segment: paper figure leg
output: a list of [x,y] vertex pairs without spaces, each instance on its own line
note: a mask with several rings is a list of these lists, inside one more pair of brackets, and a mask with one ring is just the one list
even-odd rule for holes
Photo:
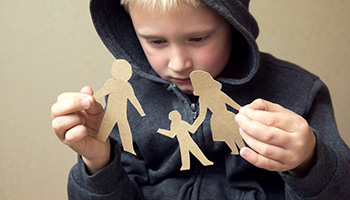
[[237,137],[239,138],[235,138],[235,142],[240,149],[244,147],[245,147],[245,145],[243,141],[242,137]]
[[108,137],[112,130],[116,122],[116,120],[111,120],[115,118],[114,117],[113,115],[112,117],[110,112],[108,112],[108,107],[106,111],[106,112],[102,121],[102,122],[98,135],[94,137],[97,139],[104,142]]
[[228,138],[230,139],[226,139],[225,141],[227,145],[228,145],[231,150],[231,154],[235,154],[235,155],[239,154],[238,151],[236,144],[233,138]]
[[124,151],[129,152],[135,155],[137,155],[136,154],[133,147],[133,143],[132,134],[129,125],[128,121],[124,121],[122,122],[118,122],[118,127],[121,140],[123,148]]
[[192,144],[190,151],[204,166],[213,165],[213,162],[212,162],[206,158],[206,157],[201,150],[195,143],[193,146]]
[[182,150],[184,149],[180,147],[180,151],[182,166],[180,169],[180,171],[186,170],[190,169],[190,158],[188,149],[184,150]]
[[234,131],[232,135],[233,138],[235,142],[240,149],[244,147],[245,147],[245,145],[243,141],[242,137],[239,132],[239,128],[237,124],[234,124]]

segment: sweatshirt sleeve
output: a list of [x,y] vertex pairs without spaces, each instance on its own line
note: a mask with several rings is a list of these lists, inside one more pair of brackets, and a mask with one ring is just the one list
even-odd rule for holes
[[307,175],[301,178],[296,178],[286,173],[280,173],[286,184],[286,199],[350,199],[350,178],[350,151],[348,147],[341,138],[338,132],[334,116],[330,95],[326,86],[318,78],[314,84],[309,97],[310,101],[305,117],[313,130],[317,140],[316,147],[316,155],[317,159],[316,163]]
[[73,167],[70,172],[68,180],[68,195],[69,199],[73,200],[77,199],[78,200],[82,199],[91,200],[120,199],[126,200],[131,199],[143,199],[139,188],[137,184],[129,179],[128,175],[125,172],[121,163],[121,153],[120,146],[117,141],[111,138],[111,146],[113,150],[111,153],[111,162],[105,167],[98,172],[90,176],[86,171],[85,165],[82,160],[80,156],[78,156],[78,162]]

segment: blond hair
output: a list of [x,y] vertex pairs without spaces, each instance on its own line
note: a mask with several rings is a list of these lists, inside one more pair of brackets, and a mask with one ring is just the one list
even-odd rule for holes
[[146,9],[146,8],[151,10],[156,8],[159,9],[164,12],[167,11],[169,11],[178,10],[181,3],[185,3],[191,5],[195,7],[198,7],[201,3],[201,1],[199,0],[121,0],[120,3],[128,12],[128,7],[131,5],[136,7],[141,6]]

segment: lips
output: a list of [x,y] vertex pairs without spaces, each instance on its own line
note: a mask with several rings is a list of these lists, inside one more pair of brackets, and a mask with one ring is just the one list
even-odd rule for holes
[[190,78],[173,78],[174,82],[179,83],[189,83],[190,82]]

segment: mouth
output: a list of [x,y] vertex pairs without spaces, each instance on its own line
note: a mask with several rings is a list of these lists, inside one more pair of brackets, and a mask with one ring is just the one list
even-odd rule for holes
[[191,82],[190,78],[173,78],[173,81],[176,83],[190,83]]

